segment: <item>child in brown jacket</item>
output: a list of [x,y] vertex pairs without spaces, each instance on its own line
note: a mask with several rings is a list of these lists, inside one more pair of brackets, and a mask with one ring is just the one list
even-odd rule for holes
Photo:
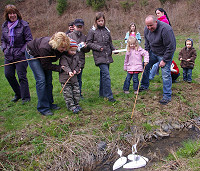
[[189,38],[185,41],[185,47],[180,51],[179,56],[179,60],[181,61],[180,65],[183,69],[183,81],[187,81],[189,83],[193,82],[192,81],[192,70],[194,67],[195,60],[197,55],[196,52],[195,48],[193,46],[193,40]]
[[[76,53],[77,47],[78,47],[75,41],[71,39],[70,42],[70,47],[66,55],[61,57],[60,60],[60,65],[64,66],[62,69],[65,71],[60,73],[59,74],[59,80],[63,89],[63,93],[67,108],[74,113],[77,113],[83,109],[79,106],[80,94],[79,84],[77,79],[77,75],[80,71],[80,64],[79,57]],[[68,83],[65,85],[66,81]]]

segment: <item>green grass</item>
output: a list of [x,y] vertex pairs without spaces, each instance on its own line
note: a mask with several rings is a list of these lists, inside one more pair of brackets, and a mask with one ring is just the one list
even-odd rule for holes
[[[158,119],[168,119],[169,117],[185,121],[199,115],[200,111],[199,102],[194,100],[197,96],[196,92],[192,93],[190,99],[185,91],[185,88],[191,86],[186,83],[181,82],[182,78],[182,69],[179,67],[181,73],[179,80],[180,84],[173,84],[173,99],[172,103],[165,107],[161,107],[158,101],[162,96],[162,80],[161,75],[155,77],[150,84],[150,91],[139,93],[134,114],[131,120],[131,116],[134,104],[135,98],[132,88],[132,82],[130,88],[130,94],[124,94],[122,88],[127,73],[123,70],[123,66],[125,53],[121,53],[117,55],[113,55],[114,63],[110,65],[110,71],[112,91],[117,102],[113,103],[100,98],[98,93],[99,87],[99,68],[95,66],[91,51],[87,54],[85,67],[83,71],[83,91],[84,100],[79,101],[83,111],[76,115],[67,110],[63,96],[60,92],[61,88],[58,77],[58,73],[53,72],[53,83],[54,87],[53,92],[55,103],[62,108],[57,111],[53,111],[55,115],[47,117],[43,116],[38,113],[36,108],[37,104],[37,98],[35,86],[35,81],[32,72],[28,66],[28,77],[31,96],[31,102],[24,105],[21,104],[21,101],[14,103],[10,102],[14,94],[4,75],[4,68],[0,67],[1,76],[0,79],[0,134],[1,138],[0,145],[0,168],[2,167],[6,170],[43,170],[48,166],[55,164],[55,160],[66,151],[64,144],[66,143],[70,144],[70,141],[76,141],[72,138],[76,136],[80,139],[86,136],[92,136],[87,138],[89,141],[91,137],[96,141],[101,140],[105,140],[113,143],[121,138],[123,134],[127,133],[132,126],[142,127],[147,132],[155,128],[154,124],[149,126],[148,121],[154,121]],[[184,45],[184,42],[187,36],[177,35],[177,50],[173,58],[180,67],[180,61],[178,61],[178,54],[180,50]],[[200,64],[200,58],[197,57],[193,74],[193,86],[198,86],[199,82]],[[199,57],[200,54],[197,43],[198,41],[198,36],[193,35],[188,37],[194,38],[194,46]],[[0,65],[4,64],[3,54],[0,51]],[[122,40],[118,40],[113,43],[120,48]],[[185,109],[177,109],[179,103]],[[180,115],[174,115],[174,110],[181,113]],[[67,158],[65,162],[70,162]],[[191,146],[192,150],[195,147]]]

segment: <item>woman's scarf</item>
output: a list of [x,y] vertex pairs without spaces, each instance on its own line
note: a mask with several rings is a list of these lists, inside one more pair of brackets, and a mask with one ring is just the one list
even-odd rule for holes
[[9,31],[8,35],[10,38],[10,46],[13,47],[14,45],[14,38],[15,34],[14,33],[14,29],[17,25],[18,24],[18,20],[14,21],[16,22],[12,22],[8,21],[8,25]]

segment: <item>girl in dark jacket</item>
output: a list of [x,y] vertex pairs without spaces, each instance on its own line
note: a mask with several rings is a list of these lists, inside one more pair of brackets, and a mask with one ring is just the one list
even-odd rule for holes
[[102,97],[106,97],[109,101],[114,102],[115,100],[112,93],[111,87],[111,83],[109,71],[109,64],[113,62],[112,55],[112,51],[115,50],[114,46],[113,46],[111,37],[110,32],[105,26],[105,17],[103,13],[99,11],[96,15],[95,20],[95,26],[89,31],[87,39],[87,43],[88,47],[92,49],[95,63],[95,65],[99,67],[100,69],[100,79],[99,96]]
[[[27,43],[32,40],[32,36],[31,31],[27,22],[23,20],[21,15],[18,10],[14,5],[6,5],[4,14],[5,18],[6,21],[3,23],[2,27],[1,46],[5,56],[5,64],[23,60],[25,59],[25,48]],[[28,63],[25,61],[26,62],[21,62],[5,66],[5,75],[7,79],[15,94],[15,97],[10,101],[16,102],[20,99],[22,99],[22,103],[24,104],[26,102],[30,101],[30,97],[28,81],[26,76]],[[18,78],[19,80],[19,84],[15,76],[15,70],[17,71]]]

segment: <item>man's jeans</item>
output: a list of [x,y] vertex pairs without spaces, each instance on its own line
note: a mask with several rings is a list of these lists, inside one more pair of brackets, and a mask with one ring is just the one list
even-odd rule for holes
[[183,80],[186,81],[192,81],[192,69],[187,68],[183,68]]
[[98,65],[100,69],[100,80],[99,95],[101,97],[106,97],[110,99],[114,97],[113,96],[111,88],[111,83],[109,71],[109,64],[102,64]]
[[152,66],[152,67],[150,71],[149,78],[151,80],[153,80],[155,76],[155,75],[159,75],[159,62],[158,62],[156,63]]
[[[33,72],[36,82],[36,88],[38,99],[37,110],[42,113],[44,113],[50,110],[52,106],[53,100],[52,89],[53,91],[52,78],[52,71],[48,70],[43,70],[42,66],[39,59],[32,59],[34,60],[29,60],[28,63],[30,67]],[[34,57],[28,54],[26,50],[25,53],[25,55],[27,59],[34,58]]]
[[[170,66],[171,68],[172,58],[170,61],[166,62],[166,64],[165,66],[161,68],[162,73],[163,87],[163,99],[167,100],[171,100],[172,90],[171,91],[172,84],[171,73]],[[141,87],[145,88],[146,90],[149,86],[149,76],[150,68],[157,62],[162,62],[160,61],[164,58],[163,57],[155,55],[154,53],[150,52],[149,55],[150,55],[149,62],[146,66],[145,69],[141,83]]]
[[129,91],[130,83],[132,76],[133,78],[133,89],[136,91],[138,88],[139,81],[138,78],[138,73],[131,74],[127,72],[127,75],[124,83],[123,90],[125,91]]

